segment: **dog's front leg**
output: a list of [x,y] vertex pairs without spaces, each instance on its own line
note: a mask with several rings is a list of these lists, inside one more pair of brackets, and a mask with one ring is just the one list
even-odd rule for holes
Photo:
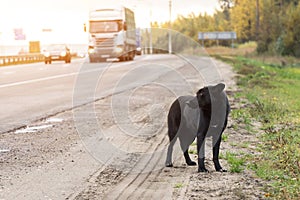
[[213,135],[213,141],[212,139],[213,145],[213,160],[216,171],[223,172],[227,172],[227,170],[222,168],[219,162],[219,152],[221,140],[221,136],[222,134],[218,135]]
[[205,158],[205,134],[201,133],[200,132],[197,136],[197,144],[198,160],[198,172],[208,172],[208,171],[205,167],[205,162],[204,164]]

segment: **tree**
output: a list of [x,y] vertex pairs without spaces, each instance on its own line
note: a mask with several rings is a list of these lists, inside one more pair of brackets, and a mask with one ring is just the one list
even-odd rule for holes
[[283,24],[284,28],[282,33],[280,37],[282,43],[280,44],[278,40],[277,50],[278,52],[279,53],[283,55],[291,55],[295,56],[300,57],[300,3],[298,6],[294,6],[294,2],[291,2],[287,9],[286,13],[290,13],[283,19]]
[[300,37],[299,39],[300,31],[300,10],[298,1],[290,0],[265,0],[261,2],[260,11],[260,25],[259,36],[257,42],[258,43],[257,50],[259,53],[266,52],[266,51],[282,55],[289,55],[300,56]]
[[238,39],[240,42],[244,42],[252,40],[254,40],[256,36],[256,1],[240,0],[238,2],[237,0],[235,4],[232,8],[230,14],[231,12],[231,21],[234,31],[236,31]]
[[260,29],[258,30],[257,45],[258,43],[257,49],[258,53],[262,53],[271,50],[272,43],[277,40],[277,39],[280,34],[280,22],[278,13],[280,12],[279,7],[275,5],[275,4],[274,0],[265,0],[260,2]]

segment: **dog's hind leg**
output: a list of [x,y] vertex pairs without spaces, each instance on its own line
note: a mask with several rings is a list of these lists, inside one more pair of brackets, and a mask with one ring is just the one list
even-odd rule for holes
[[170,109],[170,111],[168,115],[168,134],[170,143],[168,147],[167,154],[167,156],[165,164],[166,167],[171,167],[173,166],[172,161],[172,157],[173,147],[177,139],[179,132],[179,128],[181,120],[181,116],[180,105],[178,100],[176,100],[172,105]]
[[196,165],[196,162],[192,161],[190,158],[188,151],[188,148],[184,153],[185,160],[187,164],[187,165],[192,166]]
[[167,152],[167,156],[165,164],[166,167],[173,167],[172,160],[173,147],[176,142],[178,135],[177,136],[178,128],[173,126],[172,126],[169,124],[168,134],[170,142],[168,146]]
[[193,142],[195,140],[196,134],[193,134],[193,132],[189,132],[191,131],[186,127],[181,129],[182,134],[178,135],[182,152],[184,152],[184,157],[186,162],[188,166],[196,165],[196,162],[193,162],[190,157],[188,151],[190,146]]

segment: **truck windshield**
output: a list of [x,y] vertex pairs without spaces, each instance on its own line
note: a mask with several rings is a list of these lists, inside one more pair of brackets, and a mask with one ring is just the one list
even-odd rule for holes
[[118,32],[120,29],[120,22],[118,21],[90,21],[90,33],[96,33],[113,32]]

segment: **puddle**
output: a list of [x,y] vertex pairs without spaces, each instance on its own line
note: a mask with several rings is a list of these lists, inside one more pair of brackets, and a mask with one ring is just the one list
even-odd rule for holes
[[63,121],[63,119],[61,118],[50,118],[46,119],[46,122],[49,123],[58,123]]
[[52,125],[40,125],[42,126],[37,126],[27,127],[24,129],[17,130],[14,132],[18,134],[21,133],[33,133],[39,131],[37,130],[48,128],[54,126]]

